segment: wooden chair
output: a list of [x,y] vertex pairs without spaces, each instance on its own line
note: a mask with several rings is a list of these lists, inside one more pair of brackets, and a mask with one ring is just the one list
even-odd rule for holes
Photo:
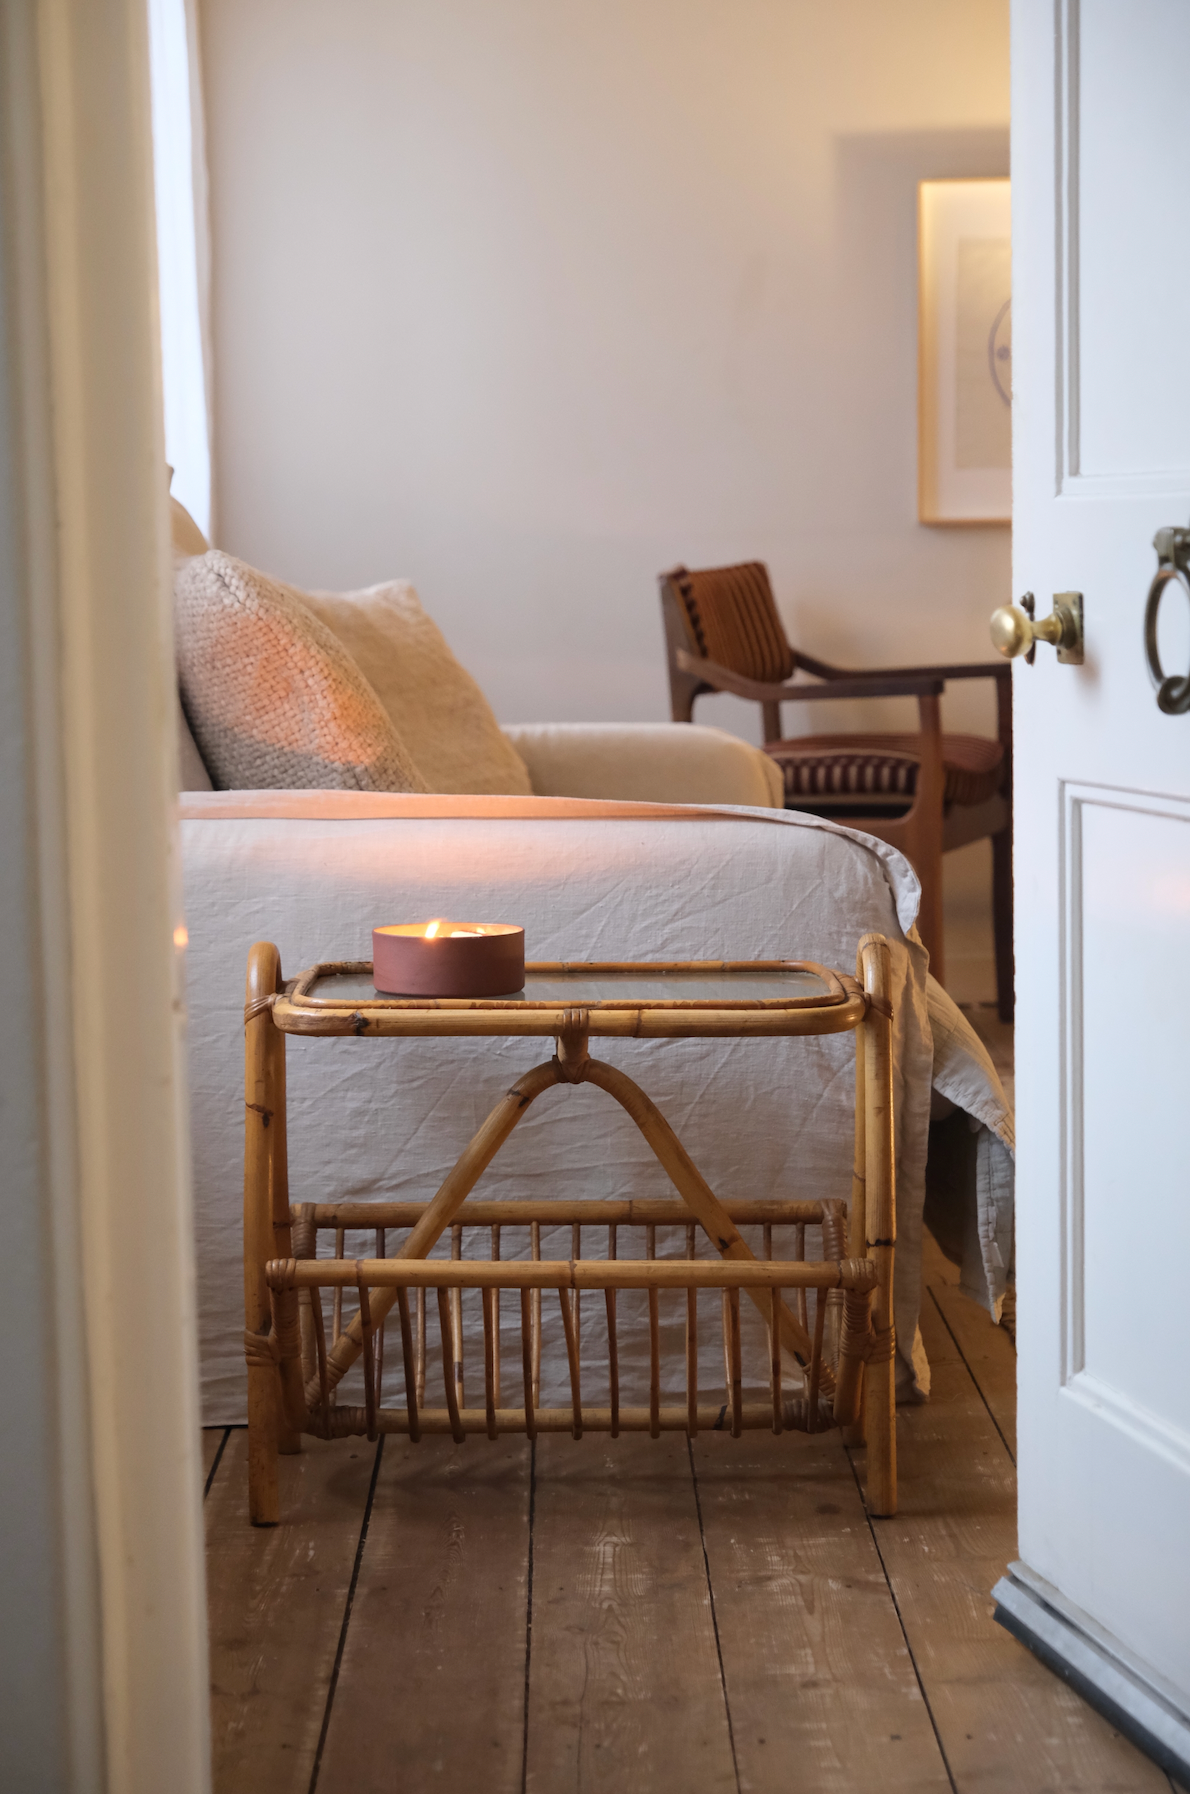
[[[690,722],[698,695],[722,690],[761,704],[765,749],[783,769],[786,806],[848,823],[899,848],[912,863],[923,885],[918,927],[937,979],[944,983],[942,928],[942,854],[988,836],[993,845],[993,903],[998,1011],[1009,1021],[1013,1011],[1011,747],[1011,669],[1004,662],[844,671],[791,647],[777,610],[766,567],[760,562],[696,571],[681,566],[660,577],[673,720]],[[832,734],[786,739],[781,734],[781,703],[915,695],[919,707],[920,733]],[[939,700],[947,680],[995,679],[999,738],[942,734]]]

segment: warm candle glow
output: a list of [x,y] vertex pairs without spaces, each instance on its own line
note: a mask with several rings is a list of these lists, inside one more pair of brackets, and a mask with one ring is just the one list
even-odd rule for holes
[[179,924],[174,931],[173,938],[175,947],[179,949],[184,949],[188,944],[188,931],[185,924]]
[[438,915],[429,921],[394,923],[373,928],[373,982],[382,995],[445,998],[482,998],[520,993],[524,984],[524,930],[517,925],[451,920]]

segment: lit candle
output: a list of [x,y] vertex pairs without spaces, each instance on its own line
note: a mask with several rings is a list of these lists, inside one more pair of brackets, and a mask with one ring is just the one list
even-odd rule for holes
[[516,925],[455,922],[439,917],[428,922],[384,925],[373,930],[373,981],[381,994],[436,997],[485,998],[519,993],[524,983],[524,930]]

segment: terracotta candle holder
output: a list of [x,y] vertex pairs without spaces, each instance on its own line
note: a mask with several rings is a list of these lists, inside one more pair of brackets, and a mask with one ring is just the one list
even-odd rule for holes
[[386,925],[373,930],[373,981],[380,994],[435,997],[484,998],[516,994],[524,985],[524,928],[510,925],[457,922],[439,919],[427,923]]

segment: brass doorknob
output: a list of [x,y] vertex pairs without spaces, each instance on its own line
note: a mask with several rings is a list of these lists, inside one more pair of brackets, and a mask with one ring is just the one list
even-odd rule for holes
[[991,640],[996,650],[1009,659],[1024,655],[1028,664],[1034,663],[1037,642],[1047,642],[1056,648],[1059,661],[1065,664],[1083,664],[1083,602],[1081,593],[1055,593],[1052,615],[1039,621],[1034,620],[1034,594],[1026,593],[1020,606],[1012,605],[997,608],[990,620]]

